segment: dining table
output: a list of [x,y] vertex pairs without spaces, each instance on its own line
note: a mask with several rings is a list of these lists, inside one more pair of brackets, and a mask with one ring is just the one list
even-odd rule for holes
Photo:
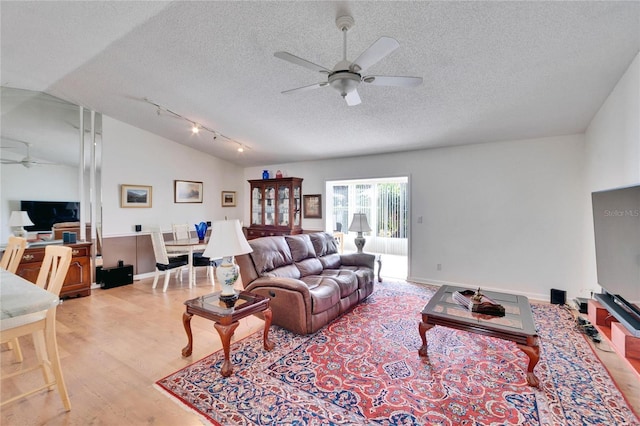
[[[205,250],[207,246],[207,242],[204,240],[200,240],[197,238],[189,238],[187,239],[180,239],[165,241],[165,246],[167,247],[169,256],[170,255],[177,250],[174,249],[180,249],[188,252],[188,264],[189,286],[190,287],[194,286],[196,280],[195,271],[193,263],[193,256],[194,252],[200,252]],[[169,248],[173,249],[175,250],[169,250]]]

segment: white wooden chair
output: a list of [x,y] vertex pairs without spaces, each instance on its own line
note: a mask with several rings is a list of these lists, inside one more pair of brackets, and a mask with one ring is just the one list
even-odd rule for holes
[[[200,253],[194,253],[192,263],[193,261],[194,274],[197,274],[197,267],[207,267],[207,277],[211,279],[212,286],[214,284],[213,263],[207,258],[202,257]],[[187,240],[191,238],[191,226],[188,224],[172,224],[173,240]],[[168,253],[172,253],[169,249]],[[181,273],[182,271],[177,272]]]
[[[7,246],[0,261],[0,267],[10,272],[15,274],[17,270],[27,245],[27,240],[21,237],[9,236]],[[11,341],[7,342],[9,349],[12,349],[17,362],[23,362],[23,357],[18,338],[16,338]]]
[[[57,306],[48,309],[48,310],[6,319],[0,320],[0,336],[2,342],[9,342],[21,336],[32,334],[39,365],[11,373],[1,378],[5,379],[41,368],[43,373],[45,384],[39,387],[3,401],[1,406],[47,388],[51,390],[56,384],[65,408],[68,412],[72,408],[62,374],[55,334],[55,321]],[[45,248],[45,255],[36,281],[36,285],[58,296],[68,271],[72,256],[72,251],[71,247],[50,245]],[[45,331],[48,335],[45,340]]]
[[[151,237],[156,263],[155,275],[152,288],[156,288],[161,271],[165,273],[163,292],[167,291],[171,270],[177,268],[181,269],[188,264],[188,253],[183,253],[179,255],[176,253],[171,253],[172,258],[168,255],[164,241],[164,238],[160,229],[156,228],[151,230]],[[179,274],[179,279],[182,283],[182,274]]]

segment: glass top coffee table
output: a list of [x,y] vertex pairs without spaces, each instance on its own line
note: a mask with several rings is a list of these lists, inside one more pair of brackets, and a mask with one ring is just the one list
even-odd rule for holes
[[224,352],[224,362],[221,369],[222,376],[227,377],[232,374],[233,368],[230,359],[230,344],[234,331],[239,325],[238,320],[253,314],[261,313],[265,321],[263,336],[263,345],[265,350],[269,351],[273,349],[274,345],[268,338],[268,334],[272,318],[272,312],[269,306],[269,299],[265,297],[245,291],[240,291],[238,299],[233,307],[227,307],[225,303],[220,300],[220,292],[211,293],[197,298],[185,301],[186,309],[183,315],[183,323],[188,339],[188,345],[182,349],[182,357],[191,356],[193,339],[190,322],[193,315],[195,315],[214,321],[214,326],[221,338]]
[[419,356],[428,357],[426,332],[436,325],[462,330],[515,342],[520,349],[529,357],[529,361],[526,378],[529,385],[537,387],[540,383],[533,371],[539,360],[539,353],[538,338],[534,323],[530,304],[527,298],[523,296],[487,291],[481,292],[505,308],[505,315],[501,317],[472,312],[454,300],[452,294],[456,291],[472,290],[468,288],[444,285],[440,288],[422,310],[422,319],[419,325],[419,331],[423,344],[419,351]]

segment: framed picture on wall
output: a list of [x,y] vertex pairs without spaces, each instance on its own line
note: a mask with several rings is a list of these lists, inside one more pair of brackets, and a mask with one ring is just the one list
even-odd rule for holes
[[305,218],[322,218],[322,213],[321,194],[315,194],[313,195],[303,195],[303,212]]
[[176,180],[174,182],[174,203],[203,203],[203,182],[192,181]]
[[152,207],[152,186],[140,185],[121,184],[121,208],[148,208]]
[[235,207],[236,205],[236,192],[234,191],[222,191],[221,196],[221,203],[222,207]]

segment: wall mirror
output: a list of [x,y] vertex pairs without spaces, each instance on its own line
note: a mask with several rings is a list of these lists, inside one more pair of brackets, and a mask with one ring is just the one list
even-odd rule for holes
[[[100,254],[101,226],[101,187],[102,115],[48,94],[20,89],[0,87],[1,110],[0,177],[0,244],[5,244],[11,232],[9,218],[12,211],[21,209],[22,201],[69,202],[68,208],[79,202],[75,216],[79,222],[91,225],[80,229],[78,240],[92,241],[92,256],[95,265],[95,256]],[[28,234],[31,239],[38,238],[38,233],[33,231]],[[46,239],[46,232],[41,232],[42,238]]]

